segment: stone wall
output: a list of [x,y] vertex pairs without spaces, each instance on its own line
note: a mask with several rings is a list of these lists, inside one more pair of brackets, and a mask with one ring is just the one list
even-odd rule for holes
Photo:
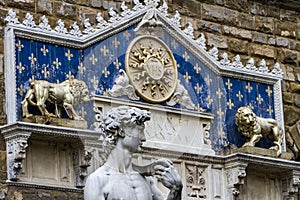
[[[237,54],[239,54],[244,64],[252,56],[255,60],[257,65],[260,59],[265,59],[269,67],[273,66],[275,62],[279,62],[284,71],[283,92],[285,128],[287,133],[287,142],[288,150],[294,152],[297,159],[300,142],[299,132],[300,122],[300,7],[300,3],[292,0],[288,0],[283,3],[275,1],[237,0],[190,0],[186,1],[178,0],[166,0],[168,4],[170,12],[180,11],[182,19],[182,26],[185,26],[187,22],[192,22],[195,29],[195,37],[197,38],[200,33],[204,33],[206,37],[208,48],[216,45],[219,49],[220,53],[227,52],[230,59]],[[4,66],[3,62],[4,52],[4,19],[7,13],[8,9],[13,8],[19,18],[23,18],[27,12],[31,12],[37,23],[42,15],[46,15],[52,27],[54,27],[58,19],[63,19],[67,28],[75,19],[90,18],[90,23],[95,24],[95,18],[97,13],[101,11],[106,18],[108,8],[113,7],[119,11],[122,0],[18,0],[2,0],[0,3],[0,124],[6,124],[5,111]],[[49,199],[81,199],[80,195],[75,198],[67,195],[75,195],[65,193],[61,191],[40,191],[33,189],[12,187],[8,190],[0,185],[0,198],[1,200],[2,191],[6,191],[11,199],[21,199],[20,195],[27,199],[36,199],[38,195],[44,195]],[[0,176],[1,180],[5,180],[5,149],[3,139],[0,138]],[[133,0],[125,0],[129,8],[133,5]],[[64,195],[66,196],[57,198],[57,195]]]

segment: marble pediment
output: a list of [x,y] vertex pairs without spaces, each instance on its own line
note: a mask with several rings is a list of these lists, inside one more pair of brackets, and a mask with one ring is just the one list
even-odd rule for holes
[[[5,51],[7,119],[10,124],[22,120],[22,114],[21,103],[33,80],[44,80],[54,83],[59,83],[74,77],[85,82],[91,95],[91,101],[77,106],[78,114],[87,121],[88,129],[97,129],[103,115],[110,107],[126,104],[151,110],[153,114],[153,123],[148,129],[149,147],[163,148],[168,140],[169,150],[176,150],[180,144],[184,152],[186,146],[192,146],[190,153],[196,153],[203,148],[208,155],[214,152],[220,152],[227,148],[240,147],[246,140],[239,134],[235,125],[235,113],[239,107],[247,105],[251,106],[258,116],[274,118],[283,125],[283,118],[281,88],[282,72],[278,63],[273,67],[268,67],[263,60],[256,64],[251,57],[247,63],[242,63],[238,54],[231,60],[226,53],[220,54],[216,47],[210,47],[206,45],[206,39],[205,34],[195,35],[192,22],[188,22],[183,28],[179,12],[169,13],[167,4],[152,0],[143,4],[136,0],[131,10],[123,3],[119,12],[113,9],[108,10],[109,19],[104,19],[103,13],[97,14],[95,19],[82,19],[80,27],[75,21],[70,27],[66,27],[63,20],[58,20],[55,27],[50,27],[48,20],[45,16],[41,17],[40,22],[35,22],[29,13],[21,20],[13,10],[9,10],[6,20],[5,37]],[[265,147],[269,146],[269,141],[263,141],[261,145]],[[38,114],[37,108],[30,108],[31,112]]]

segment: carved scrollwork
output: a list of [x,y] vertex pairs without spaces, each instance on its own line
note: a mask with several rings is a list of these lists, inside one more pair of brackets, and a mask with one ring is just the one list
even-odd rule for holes
[[203,136],[204,144],[211,145],[210,134],[210,127],[211,129],[210,123],[206,123],[208,124],[203,124]]
[[126,71],[131,82],[131,83],[136,90],[139,95],[145,100],[149,102],[156,103],[162,102],[168,99],[172,95],[176,88],[177,84],[177,69],[176,62],[174,58],[172,53],[165,43],[156,37],[152,36],[141,36],[133,40],[129,47],[127,51],[126,58]]

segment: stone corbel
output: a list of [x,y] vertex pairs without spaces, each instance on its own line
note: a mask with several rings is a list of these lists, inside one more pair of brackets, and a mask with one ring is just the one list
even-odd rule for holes
[[288,186],[287,191],[288,189],[288,193],[292,195],[297,193],[299,192],[300,180],[300,171],[292,170],[292,171],[289,176]]
[[25,160],[26,156],[26,149],[28,146],[28,138],[30,137],[31,133],[21,133],[13,136],[4,136],[6,141],[7,155],[8,176],[8,180],[15,181],[19,180],[19,176],[21,171],[23,167],[23,161]]
[[231,200],[237,199],[240,193],[240,186],[244,184],[246,176],[246,170],[247,164],[245,163],[235,163],[231,165],[226,167],[226,172],[227,184],[229,199],[233,199]]
[[76,178],[76,183],[75,183],[77,188],[83,188],[84,186],[84,182],[87,175],[88,175],[87,170],[88,167],[91,166],[91,162],[93,155],[93,150],[90,148],[85,147],[78,150],[79,151],[74,154],[74,166]]

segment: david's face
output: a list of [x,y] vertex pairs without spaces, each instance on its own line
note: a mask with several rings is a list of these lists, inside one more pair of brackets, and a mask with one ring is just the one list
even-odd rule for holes
[[145,126],[143,122],[141,125],[137,125],[127,126],[124,127],[123,130],[125,132],[125,136],[123,140],[123,146],[129,150],[130,152],[135,153],[141,151],[141,149],[142,143],[146,141],[144,132]]

